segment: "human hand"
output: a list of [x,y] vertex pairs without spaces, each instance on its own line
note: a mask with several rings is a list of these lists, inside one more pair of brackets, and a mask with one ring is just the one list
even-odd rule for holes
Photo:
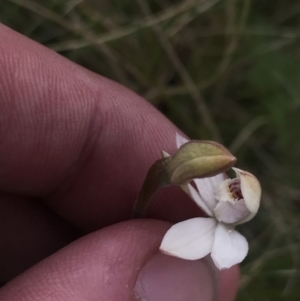
[[135,289],[140,297],[148,301],[211,300],[216,291],[218,275],[220,280],[219,301],[233,300],[236,290],[239,269],[233,268],[217,274],[207,260],[186,261],[158,254],[157,250],[164,234],[174,222],[199,215],[197,207],[176,189],[156,194],[149,216],[157,219],[129,220],[131,210],[148,168],[159,157],[161,149],[171,152],[175,150],[175,126],[144,100],[120,85],[84,69],[38,44],[0,25],[0,106],[0,216],[0,281],[7,284],[0,289],[0,301],[40,300],[71,301],[81,300],[130,301],[136,300]]

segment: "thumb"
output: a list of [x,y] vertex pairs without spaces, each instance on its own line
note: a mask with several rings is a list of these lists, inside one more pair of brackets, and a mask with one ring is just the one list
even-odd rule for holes
[[156,253],[162,237],[170,225],[166,222],[151,220],[132,220],[111,226],[90,234],[74,242],[33,267],[0,289],[0,301],[21,301],[25,300],[40,301],[81,301],[85,300],[110,301],[128,301],[143,300],[152,301],[213,300],[216,284],[213,270],[205,260],[193,261],[187,261],[166,256]]

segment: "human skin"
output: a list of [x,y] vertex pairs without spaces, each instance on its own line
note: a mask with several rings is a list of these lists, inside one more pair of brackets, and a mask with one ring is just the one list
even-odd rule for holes
[[[134,289],[140,271],[155,255],[164,234],[174,222],[201,215],[198,208],[185,195],[175,188],[155,195],[149,214],[150,219],[131,220],[130,215],[132,207],[147,171],[153,162],[159,158],[161,149],[171,153],[175,150],[175,132],[179,130],[152,106],[134,93],[122,86],[87,70],[4,26],[0,25],[0,227],[0,282],[4,284],[0,289],[0,301],[40,300],[47,301],[88,300],[131,301],[136,300]],[[214,276],[215,271],[199,270],[199,279],[212,282],[209,290],[216,290],[215,279],[219,278],[220,286],[219,301],[232,301],[236,293],[238,278],[238,268],[234,267]],[[195,300],[209,300],[208,296],[195,296]],[[192,270],[198,263],[188,262]]]

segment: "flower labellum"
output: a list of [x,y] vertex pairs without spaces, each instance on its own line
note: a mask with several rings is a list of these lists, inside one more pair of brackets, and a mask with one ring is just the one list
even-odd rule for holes
[[[209,254],[210,254],[217,268],[221,269],[228,268],[241,262],[246,256],[248,252],[248,244],[246,238],[234,229],[236,225],[246,222],[253,218],[259,209],[261,194],[261,190],[259,182],[251,173],[236,168],[232,168],[236,174],[236,178],[230,180],[226,174],[222,173],[209,177],[198,179],[193,179],[196,189],[190,183],[184,184],[181,187],[192,199],[208,216],[207,218],[200,217],[187,220],[174,225],[167,232],[164,237],[161,244],[160,249],[163,253],[185,259],[192,260],[200,259]],[[189,141],[177,134],[177,148],[181,147]]]
[[240,224],[250,220],[254,217],[257,212],[259,208],[260,203],[261,191],[260,185],[257,179],[251,174],[245,171],[243,171],[237,168],[232,168],[236,173],[237,177],[234,179],[227,179],[222,182],[216,195],[216,199],[219,201],[214,209],[214,213],[216,217],[219,221],[231,224],[235,223]]

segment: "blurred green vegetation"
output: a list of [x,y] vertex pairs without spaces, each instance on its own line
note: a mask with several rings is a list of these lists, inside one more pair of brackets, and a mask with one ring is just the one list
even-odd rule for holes
[[228,146],[238,158],[238,166],[254,173],[261,180],[263,188],[262,208],[255,220],[239,228],[247,237],[250,243],[250,254],[242,265],[242,277],[238,300],[300,300],[300,231],[299,226],[300,172],[300,81],[300,2],[296,0],[259,1],[249,0],[109,0],[65,0],[1,0],[0,5],[0,20],[14,29],[56,51],[89,69],[113,79],[142,95],[192,138],[211,139],[217,140]]

